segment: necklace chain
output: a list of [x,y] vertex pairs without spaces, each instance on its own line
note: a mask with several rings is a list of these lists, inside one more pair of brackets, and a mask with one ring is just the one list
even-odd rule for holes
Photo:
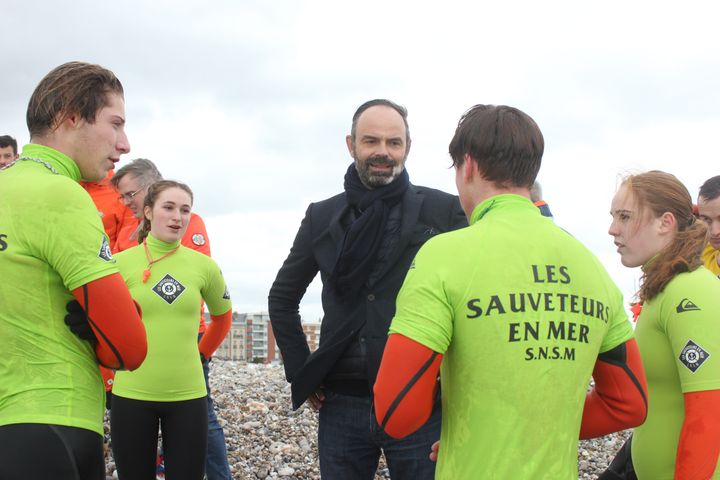
[[28,161],[32,161],[43,165],[54,174],[59,174],[57,170],[48,162],[39,158],[33,157],[22,156],[10,163],[0,168],[2,170],[9,168],[17,162],[21,160]]
[[148,262],[147,268],[143,271],[143,275],[142,280],[145,284],[149,278],[151,274],[151,269],[152,265],[166,258],[176,252],[180,247],[180,245],[156,259],[152,259],[149,249],[147,245],[147,239],[143,239],[143,244],[146,255]]

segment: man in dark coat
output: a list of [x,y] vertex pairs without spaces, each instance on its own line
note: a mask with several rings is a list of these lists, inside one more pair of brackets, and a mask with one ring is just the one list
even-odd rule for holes
[[[351,132],[345,139],[353,161],[345,176],[343,193],[309,206],[291,249],[269,293],[269,309],[273,330],[284,361],[286,376],[291,383],[293,408],[297,409],[307,400],[319,413],[319,446],[321,474],[323,478],[373,479],[380,455],[384,451],[392,479],[433,479],[435,465],[427,459],[431,444],[439,438],[440,419],[439,402],[427,423],[414,434],[401,440],[392,439],[379,429],[372,413],[372,390],[395,309],[395,299],[419,246],[434,235],[466,226],[467,222],[457,197],[434,189],[412,185],[404,166],[411,145],[406,109],[388,100],[378,99],[361,104],[353,117]],[[311,354],[301,324],[299,305],[306,289],[319,271],[323,282],[322,299],[324,313],[319,349]]]

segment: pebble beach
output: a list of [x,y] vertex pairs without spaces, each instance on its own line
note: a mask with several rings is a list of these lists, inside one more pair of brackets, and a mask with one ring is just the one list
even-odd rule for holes
[[[234,480],[261,480],[320,479],[317,451],[317,413],[305,405],[296,411],[291,410],[289,395],[289,386],[285,380],[282,366],[218,360],[214,359],[211,368],[211,387],[219,420],[225,431],[230,466]],[[628,431],[580,442],[578,454],[579,479],[594,479],[608,464],[626,439]],[[117,478],[110,446],[106,461],[108,478]],[[390,479],[382,458],[376,479]]]

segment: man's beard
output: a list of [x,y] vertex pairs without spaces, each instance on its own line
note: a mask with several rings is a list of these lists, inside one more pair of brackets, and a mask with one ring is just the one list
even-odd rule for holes
[[[369,157],[362,163],[357,160],[357,155],[355,155],[355,166],[361,181],[366,187],[372,189],[384,186],[389,184],[397,178],[403,170],[405,164],[394,160],[387,156],[378,155]],[[386,172],[370,172],[370,163],[377,165],[384,165],[392,168]]]

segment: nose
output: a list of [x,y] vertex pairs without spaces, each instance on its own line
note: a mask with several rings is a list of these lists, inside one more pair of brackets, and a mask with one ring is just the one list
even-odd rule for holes
[[389,149],[386,141],[382,140],[384,141],[381,141],[377,142],[377,146],[376,150],[375,155],[382,156],[386,157],[389,156]]
[[119,136],[117,141],[116,148],[121,154],[126,154],[130,152],[130,146],[128,138],[126,134],[123,130]]
[[613,219],[610,224],[610,225],[608,229],[608,233],[609,235],[614,237],[618,235],[619,232],[618,231],[616,221]]
[[720,221],[712,221],[709,227],[710,235],[712,237],[717,238],[715,237],[720,237]]

